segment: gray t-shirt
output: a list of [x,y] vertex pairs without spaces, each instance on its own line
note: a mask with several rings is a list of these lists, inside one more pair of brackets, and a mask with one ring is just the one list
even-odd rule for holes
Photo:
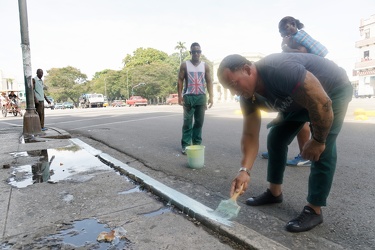
[[258,74],[262,79],[266,90],[265,97],[255,93],[255,101],[241,97],[241,107],[248,114],[253,112],[258,108],[267,111],[290,112],[304,109],[293,101],[292,95],[304,82],[307,71],[311,72],[320,82],[323,88],[329,96],[337,88],[351,84],[346,74],[345,70],[339,67],[333,62],[322,57],[306,53],[280,53],[276,54],[272,54],[254,63],[256,67]]

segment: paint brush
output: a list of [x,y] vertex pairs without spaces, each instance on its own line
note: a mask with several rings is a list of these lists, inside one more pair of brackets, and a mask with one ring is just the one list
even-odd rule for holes
[[232,197],[230,199],[226,200],[222,200],[217,208],[214,212],[217,215],[225,219],[232,219],[236,217],[237,217],[241,207],[238,205],[236,201],[241,192],[243,188],[243,185],[241,185],[239,192],[234,193]]

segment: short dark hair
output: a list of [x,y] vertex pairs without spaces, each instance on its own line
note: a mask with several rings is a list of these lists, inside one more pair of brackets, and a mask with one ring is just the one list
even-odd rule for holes
[[285,25],[289,23],[290,24],[294,24],[297,28],[299,30],[303,28],[304,28],[304,24],[299,21],[300,20],[293,18],[295,17],[287,16],[283,18],[282,18],[279,23],[279,32],[281,33],[283,30]]
[[197,46],[198,46],[200,47],[199,43],[195,42],[191,44],[190,49],[192,49],[192,47]]
[[225,57],[221,62],[218,69],[218,76],[223,72],[225,68],[227,68],[233,72],[234,71],[236,71],[243,67],[245,64],[250,65],[252,65],[251,61],[250,61],[244,57],[238,54],[233,54]]

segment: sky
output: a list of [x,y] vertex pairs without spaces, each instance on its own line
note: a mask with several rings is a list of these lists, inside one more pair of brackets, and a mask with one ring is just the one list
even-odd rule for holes
[[[301,21],[305,26],[304,30],[329,49],[328,57],[346,70],[350,78],[356,61],[360,61],[361,54],[355,46],[355,42],[361,39],[359,31],[360,18],[366,19],[375,14],[375,0],[324,0],[307,1],[285,0],[192,0],[188,1],[170,0],[28,0],[27,5],[31,60],[33,77],[39,67],[45,71],[50,69],[71,66],[77,68],[91,79],[94,74],[105,69],[120,70],[123,66],[122,61],[127,54],[131,54],[138,48],[154,48],[170,54],[178,52],[175,48],[178,42],[184,42],[188,49],[193,42],[199,42],[203,53],[210,61],[219,60],[229,54],[258,53],[268,54],[280,52],[281,38],[278,31],[278,23],[285,16],[292,16]],[[15,78],[17,82],[23,83],[23,67],[18,2],[17,0],[0,0],[0,68],[4,77]]]

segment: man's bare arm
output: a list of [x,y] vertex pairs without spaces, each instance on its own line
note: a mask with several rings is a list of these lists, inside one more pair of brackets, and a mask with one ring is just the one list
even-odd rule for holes
[[209,67],[206,63],[205,66],[205,79],[207,86],[207,90],[209,94],[209,101],[208,99],[209,108],[211,108],[213,104],[213,85],[211,76],[211,72]]
[[[261,115],[259,110],[257,110],[250,114],[244,114],[243,129],[241,143],[242,157],[241,162],[241,166],[249,170],[252,168],[258,153],[259,145],[259,134],[261,122]],[[238,192],[243,186],[242,193],[244,193],[247,189],[250,181],[250,177],[248,173],[244,171],[240,171],[232,182],[230,193],[231,197],[235,192]]]
[[186,62],[183,62],[180,66],[180,68],[178,76],[178,94],[178,102],[181,106],[183,104],[183,100],[182,95],[183,85],[186,73]]
[[292,97],[296,102],[308,110],[311,123],[313,130],[313,138],[318,142],[324,143],[331,127],[333,120],[332,102],[323,88],[319,81],[311,72],[307,71],[307,73],[304,82],[297,90]]

